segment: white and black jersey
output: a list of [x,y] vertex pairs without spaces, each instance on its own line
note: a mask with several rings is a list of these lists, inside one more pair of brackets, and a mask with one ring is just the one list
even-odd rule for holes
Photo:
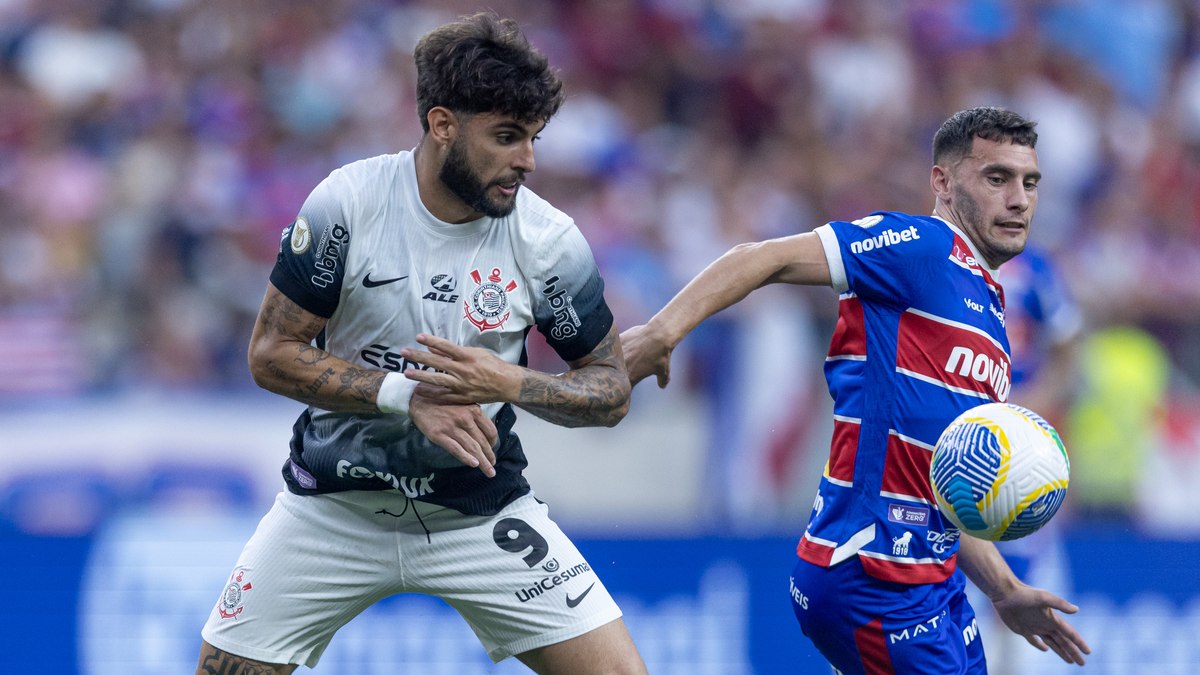
[[[535,325],[564,361],[587,356],[611,329],[613,318],[603,296],[603,283],[587,242],[569,217],[523,187],[517,194],[516,209],[507,217],[452,225],[436,219],[420,201],[412,151],[361,160],[336,170],[312,191],[294,222],[283,232],[279,256],[270,278],[273,285],[299,306],[329,320],[315,344],[341,359],[366,367],[395,371],[417,366],[399,356],[404,347],[422,348],[414,339],[422,331],[462,345],[487,348],[509,363],[526,364],[525,335]],[[356,414],[333,412],[310,406],[297,420],[284,473],[289,489],[297,494],[396,489],[410,497],[472,514],[490,515],[530,489],[521,472],[527,463],[518,438],[511,432],[515,417],[511,405],[495,403],[482,406],[498,427],[496,476],[489,479],[434,444],[400,414]]]

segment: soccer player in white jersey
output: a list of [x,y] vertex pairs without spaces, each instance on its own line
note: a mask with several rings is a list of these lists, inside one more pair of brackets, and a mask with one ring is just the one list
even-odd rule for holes
[[[258,385],[308,405],[296,423],[283,476],[287,486],[245,546],[203,629],[197,673],[291,673],[299,664],[314,666],[338,629],[374,602],[396,593],[423,593],[442,598],[463,616],[495,662],[513,655],[539,673],[645,673],[645,668],[613,600],[586,560],[552,520],[521,474],[527,460],[513,431],[514,407],[567,426],[615,425],[627,412],[630,386],[616,329],[590,248],[570,218],[521,186],[534,167],[534,140],[563,102],[561,81],[512,21],[483,12],[434,29],[416,45],[418,112],[425,132],[414,150],[354,162],[335,171],[315,188],[281,238],[280,251],[251,337],[248,363]],[[525,368],[525,334],[536,327],[570,367],[556,376]]]
[[655,373],[660,386],[667,385],[671,351],[700,322],[769,283],[828,285],[839,291],[839,319],[824,366],[836,417],[830,454],[787,591],[803,632],[841,674],[924,673],[980,675],[988,670],[973,611],[964,593],[964,572],[989,598],[1006,625],[1042,651],[1051,649],[1066,662],[1083,664],[1089,646],[1059,613],[1078,609],[1064,599],[1021,583],[991,543],[965,536],[938,513],[929,482],[930,451],[944,427],[963,410],[988,401],[1006,401],[1010,387],[1004,291],[994,277],[999,266],[1023,251],[1036,204],[1039,179],[1034,124],[1011,111],[985,107],[960,111],[944,122],[934,137],[930,184],[936,200],[932,216],[880,211],[852,222],[834,221],[807,233],[736,246],[705,269],[645,324],[621,333],[632,383]]

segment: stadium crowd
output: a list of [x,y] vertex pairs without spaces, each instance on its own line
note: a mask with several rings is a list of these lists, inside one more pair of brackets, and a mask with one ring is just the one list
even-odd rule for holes
[[[527,185],[575,217],[597,253],[617,320],[625,326],[643,321],[702,267],[734,243],[811,229],[830,219],[856,219],[877,208],[929,212],[927,140],[948,111],[981,104],[1005,105],[1039,122],[1043,184],[1033,238],[1059,258],[1093,328],[1130,327],[1149,337],[1184,382],[1200,382],[1200,5],[1182,0],[912,0],[499,0],[486,6],[521,21],[532,41],[561,67],[569,99],[539,140],[538,168]],[[303,3],[280,0],[1,0],[0,10],[0,296],[0,395],[10,400],[137,389],[247,389],[245,344],[282,231],[312,187],[334,168],[352,159],[406,149],[419,137],[410,53],[418,36],[451,16],[484,8],[479,2],[348,0]],[[801,331],[824,336],[835,302],[808,302],[795,290],[738,307],[701,355],[719,359],[724,341],[760,319],[786,313]],[[686,381],[702,390],[707,377],[698,365]],[[783,331],[781,340],[826,345]],[[768,368],[752,377],[784,377]]]

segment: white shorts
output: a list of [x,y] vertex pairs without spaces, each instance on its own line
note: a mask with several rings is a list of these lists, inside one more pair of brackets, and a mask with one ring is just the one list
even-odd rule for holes
[[442,598],[465,618],[494,661],[581,635],[621,617],[621,612],[589,564],[548,515],[548,507],[527,493],[494,516],[467,516],[455,510],[407,500],[402,493],[358,491],[303,497],[282,491],[243,550],[225,588],[201,632],[205,641],[226,652],[265,662],[315,666],[337,630],[375,602],[397,593],[420,593]]

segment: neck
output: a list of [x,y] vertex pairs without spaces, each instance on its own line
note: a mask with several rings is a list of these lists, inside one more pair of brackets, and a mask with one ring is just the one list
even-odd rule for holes
[[433,216],[444,222],[454,224],[468,222],[479,218],[481,214],[474,211],[465,203],[448,189],[439,176],[441,165],[438,148],[425,135],[414,150],[414,161],[419,195],[422,203]]

